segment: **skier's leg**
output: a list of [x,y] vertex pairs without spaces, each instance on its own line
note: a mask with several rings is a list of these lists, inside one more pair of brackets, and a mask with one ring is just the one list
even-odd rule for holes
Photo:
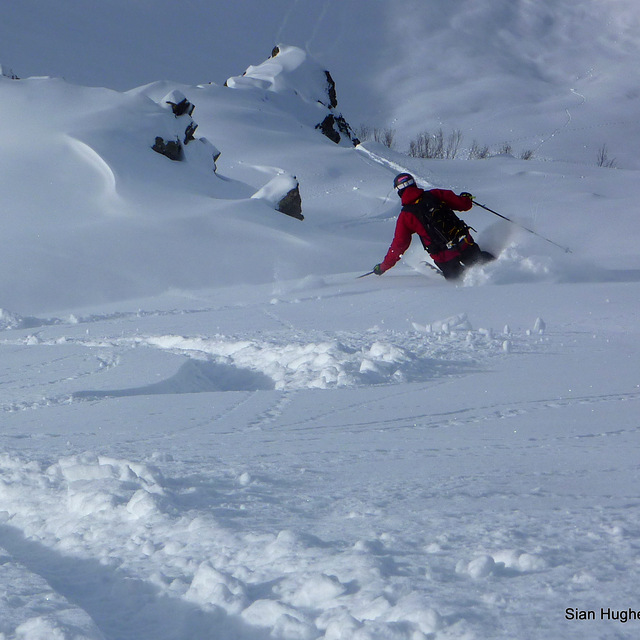
[[435,262],[436,266],[440,269],[446,280],[454,280],[459,278],[463,275],[464,268],[458,259],[454,258],[455,259],[444,262]]
[[459,258],[467,268],[475,264],[483,264],[495,260],[495,256],[489,252],[481,250],[477,244],[473,242],[473,244],[468,245]]
[[484,250],[481,250],[481,257],[482,255],[481,263],[487,263],[493,261],[497,259],[496,256],[489,252]]

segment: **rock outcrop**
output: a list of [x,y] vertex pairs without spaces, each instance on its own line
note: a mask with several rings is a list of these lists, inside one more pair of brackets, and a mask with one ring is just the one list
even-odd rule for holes
[[302,212],[302,203],[299,188],[299,184],[296,184],[296,186],[289,190],[281,200],[277,204],[277,210],[280,212],[300,220],[304,219]]
[[9,78],[14,80],[18,80],[20,79],[13,71],[13,70],[1,64],[0,65],[0,76]]
[[191,144],[197,147],[197,153],[200,157],[203,153],[209,153],[212,163],[212,170],[216,172],[216,162],[220,155],[220,151],[205,138],[196,138],[195,133],[198,125],[191,117],[196,107],[180,91],[174,90],[161,100],[161,106],[170,108],[176,120],[175,139],[167,140],[161,136],[157,136],[151,148],[155,151],[174,161],[184,161],[190,155],[187,146]]

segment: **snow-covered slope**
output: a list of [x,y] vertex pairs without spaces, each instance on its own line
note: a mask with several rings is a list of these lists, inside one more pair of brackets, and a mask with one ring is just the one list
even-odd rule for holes
[[393,105],[392,112],[400,133],[442,128],[446,131],[460,129],[469,145],[473,139],[496,148],[507,142],[517,154],[530,149],[540,158],[585,163],[593,163],[603,143],[622,168],[639,168],[634,142],[640,137],[637,119],[640,70],[636,62],[640,53],[640,5],[632,0],[620,0],[613,2],[558,0],[535,2],[524,0],[489,2],[442,2],[425,4],[417,0],[407,2],[394,25],[398,48],[383,78]]
[[[0,78],[0,255],[0,640],[59,640],[389,640],[637,638],[639,621],[634,619],[640,522],[638,498],[638,305],[640,282],[635,66],[637,15],[631,2],[418,2],[334,3],[241,3],[228,9],[216,3],[118,2],[89,7],[79,0],[55,4],[25,0],[2,10],[0,61],[18,74],[69,77]],[[391,239],[399,202],[390,185],[397,171],[410,170],[421,184],[470,191],[514,224],[476,207],[465,216],[481,245],[500,256],[453,286],[424,266],[425,253],[414,243],[397,266],[382,277],[356,278],[382,259]],[[484,143],[508,139],[544,142],[529,162],[507,154],[484,160],[416,160],[376,143],[334,145],[314,125],[328,113],[326,68],[337,81],[337,114],[401,128],[457,127]],[[198,126],[179,163],[152,151],[155,137],[181,141],[192,122]],[[299,184],[305,221],[275,211],[277,194]],[[620,156],[620,169],[598,168],[586,139]],[[196,107],[191,115],[175,117],[167,100],[182,94]],[[427,97],[409,107],[412,86]],[[284,57],[267,57],[278,42]]]
[[[300,59],[288,73],[276,74],[282,86],[262,88],[254,84],[242,90],[214,85],[188,87],[159,82],[126,93],[74,86],[57,79],[0,80],[5,116],[0,127],[5,152],[0,160],[5,201],[5,260],[3,305],[11,309],[31,311],[65,307],[157,293],[170,288],[272,281],[277,274],[296,278],[315,273],[322,264],[331,265],[330,270],[350,268],[346,239],[334,230],[319,231],[319,223],[335,216],[336,202],[328,197],[318,202],[318,189],[324,189],[327,172],[342,172],[359,184],[373,184],[376,171],[368,171],[350,141],[346,147],[335,145],[314,128],[331,110],[303,93],[315,87],[327,97],[327,80],[321,69],[314,82],[302,81],[300,91],[293,89],[300,64],[307,58],[303,51],[294,49]],[[198,126],[195,141],[183,146],[186,162],[174,162],[150,149],[158,135],[165,140],[182,139],[189,119],[174,117],[165,96],[179,89],[196,106],[191,118]],[[279,176],[299,178],[307,224],[278,214],[270,204],[253,195]],[[361,199],[345,198],[343,204],[352,209],[346,217],[363,216],[372,201],[372,195]],[[211,143],[221,152],[215,174]],[[23,277],[18,287],[13,286],[17,272]],[[342,247],[343,257],[329,248]],[[253,259],[259,246],[259,262]],[[282,75],[294,76],[288,83]]]
[[0,62],[21,76],[48,75],[65,78],[70,82],[125,90],[162,79],[194,85],[209,82],[220,83],[265,59],[275,44],[283,42],[301,47],[332,72],[339,89],[341,107],[351,124],[394,128],[403,151],[419,131],[461,130],[469,147],[475,139],[494,148],[509,143],[517,154],[533,149],[538,157],[592,164],[603,143],[621,168],[638,168],[636,152],[639,72],[640,9],[636,0],[539,0],[460,1],[440,0],[405,0],[400,7],[394,0],[338,2],[310,0],[273,0],[268,7],[258,0],[229,5],[202,0],[192,0],[184,7],[167,0],[112,0],[104,6],[82,0],[70,0],[52,5],[44,0],[24,0],[4,8],[0,25]]

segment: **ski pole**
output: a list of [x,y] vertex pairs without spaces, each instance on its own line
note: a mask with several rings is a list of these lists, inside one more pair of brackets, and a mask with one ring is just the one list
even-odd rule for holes
[[478,202],[474,200],[474,204],[482,208],[503,219],[512,223],[550,243],[562,249],[567,253],[572,253],[571,249],[563,246],[547,238],[527,227],[509,218]]

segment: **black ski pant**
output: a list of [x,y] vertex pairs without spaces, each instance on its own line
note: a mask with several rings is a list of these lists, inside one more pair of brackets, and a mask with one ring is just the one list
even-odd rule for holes
[[446,262],[435,262],[436,266],[441,270],[445,278],[453,280],[460,278],[463,274],[465,269],[475,264],[483,264],[495,260],[495,256],[489,252],[481,250],[478,245],[474,243],[468,246],[458,257]]

